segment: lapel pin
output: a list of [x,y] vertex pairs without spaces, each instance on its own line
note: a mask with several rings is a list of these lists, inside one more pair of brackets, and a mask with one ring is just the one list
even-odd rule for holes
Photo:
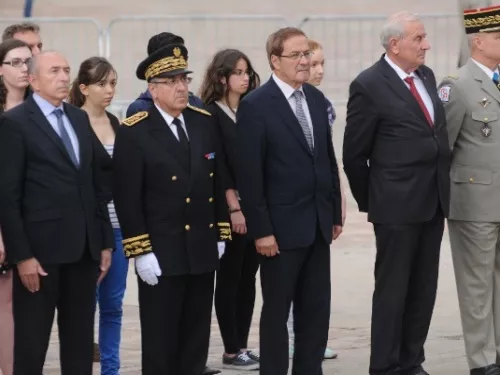
[[484,107],[482,108],[486,108],[490,103],[487,98],[483,98],[479,103]]

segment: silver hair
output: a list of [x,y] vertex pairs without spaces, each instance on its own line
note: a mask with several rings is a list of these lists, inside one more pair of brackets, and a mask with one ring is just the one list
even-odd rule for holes
[[420,21],[419,15],[415,13],[411,13],[407,11],[402,11],[392,15],[388,17],[382,28],[380,35],[380,40],[382,45],[384,49],[388,50],[390,41],[394,38],[399,39],[404,37],[404,31],[406,23],[411,22]]
[[38,54],[33,56],[30,61],[28,65],[28,75],[32,75],[36,73],[37,69],[38,61],[37,63],[38,58],[44,55],[51,54],[58,54],[62,56],[62,55],[59,51],[53,50],[45,50],[47,51],[43,51]]

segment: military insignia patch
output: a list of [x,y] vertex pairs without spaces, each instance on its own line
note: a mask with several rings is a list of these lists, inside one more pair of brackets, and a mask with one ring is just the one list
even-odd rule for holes
[[449,102],[450,96],[451,86],[441,86],[438,91],[438,95],[441,101],[444,102]]
[[487,123],[485,123],[482,128],[481,130],[483,134],[484,137],[489,137],[491,134],[492,129],[491,128]]
[[122,123],[123,124],[127,126],[132,126],[136,124],[149,116],[147,111],[141,111],[123,120]]
[[187,108],[188,108],[197,112],[204,114],[208,116],[212,116],[210,115],[212,114],[207,111],[203,109],[193,106],[189,104],[188,104]]

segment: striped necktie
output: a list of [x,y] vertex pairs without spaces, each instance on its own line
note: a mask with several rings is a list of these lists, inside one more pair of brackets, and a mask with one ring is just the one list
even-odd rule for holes
[[308,122],[302,103],[303,98],[303,94],[301,90],[296,90],[293,94],[296,104],[296,109],[295,114],[303,131],[305,137],[310,150],[312,151],[314,149],[312,132]]

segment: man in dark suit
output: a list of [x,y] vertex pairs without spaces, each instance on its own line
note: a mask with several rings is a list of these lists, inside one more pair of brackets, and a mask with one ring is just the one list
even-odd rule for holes
[[123,234],[124,251],[127,258],[135,258],[135,265],[138,276],[139,300],[142,341],[142,374],[147,375],[171,374],[202,375],[208,355],[214,287],[214,272],[218,267],[218,250],[222,252],[226,241],[231,239],[229,216],[222,179],[224,172],[220,167],[224,165],[216,131],[216,125],[207,111],[188,105],[188,90],[187,49],[181,44],[171,44],[153,53],[138,66],[137,78],[147,80],[154,102],[148,111],[140,112],[125,120],[117,135],[114,152],[114,203]]
[[325,97],[319,90],[308,83],[311,53],[306,35],[297,28],[284,28],[270,35],[267,42],[267,54],[273,74],[269,81],[244,98],[237,111],[238,171],[236,181],[247,223],[248,233],[255,241],[257,251],[261,254],[261,280],[264,304],[261,317],[260,334],[260,375],[285,375],[288,369],[288,334],[286,325],[291,302],[294,303],[295,330],[296,336],[293,371],[297,375],[320,375],[322,362],[327,342],[330,312],[330,259],[329,244],[342,232],[340,185]]
[[42,374],[55,311],[57,307],[61,356],[61,374],[66,375],[90,375],[92,371],[94,309],[96,284],[106,273],[110,265],[113,234],[105,204],[100,199],[99,182],[95,177],[94,145],[89,120],[85,112],[63,102],[69,91],[69,66],[65,58],[57,52],[43,52],[34,58],[29,68],[30,83],[35,92],[23,104],[5,113],[0,122],[0,224],[9,262],[16,265],[14,276],[13,305],[15,326],[14,375]]
[[426,339],[435,301],[438,275],[440,248],[444,226],[444,218],[449,212],[449,188],[450,155],[444,110],[437,95],[434,73],[424,65],[426,51],[430,48],[423,25],[416,15],[402,12],[390,17],[382,30],[381,39],[386,52],[379,61],[359,75],[351,84],[344,141],[343,156],[344,167],[352,192],[361,212],[367,212],[369,221],[373,223],[376,238],[375,289],[373,294],[370,374],[377,375],[387,374],[422,375],[427,374],[422,367],[424,359],[424,343]]

